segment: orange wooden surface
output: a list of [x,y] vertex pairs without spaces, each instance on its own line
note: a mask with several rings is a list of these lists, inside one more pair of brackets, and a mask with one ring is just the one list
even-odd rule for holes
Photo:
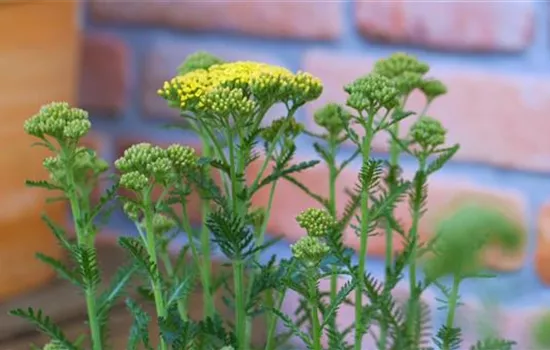
[[40,219],[40,215],[45,210],[57,220],[63,220],[65,209],[63,204],[45,206],[44,201],[48,193],[35,189],[25,188],[24,179],[44,179],[47,175],[41,165],[45,152],[38,148],[29,146],[35,141],[23,133],[23,121],[38,111],[41,105],[53,101],[64,101],[73,102],[76,94],[79,30],[76,1],[43,1],[35,0],[17,4],[12,2],[0,3],[0,82],[0,140],[2,147],[0,151],[0,301],[16,294],[38,286],[52,277],[52,271],[34,258],[35,251],[40,251],[55,256],[62,255],[52,236]]

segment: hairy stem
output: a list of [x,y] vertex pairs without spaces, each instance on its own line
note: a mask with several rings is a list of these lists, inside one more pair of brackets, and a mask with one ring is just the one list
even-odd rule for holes
[[[67,162],[67,167],[66,171],[67,175],[68,189],[67,193],[73,217],[73,223],[75,228],[77,240],[77,244],[86,248],[95,250],[93,237],[88,231],[88,226],[82,226],[84,222],[84,216],[81,208],[81,204],[79,200],[79,196],[76,190],[77,186],[74,177],[71,157],[69,154]],[[92,350],[102,350],[103,346],[102,345],[101,328],[97,317],[96,292],[96,288],[88,285],[85,290],[85,298],[92,344]]]
[[[150,262],[155,267],[155,275],[152,279],[151,282],[157,315],[159,317],[166,317],[167,313],[163,294],[162,290],[161,275],[158,263],[156,240],[155,233],[153,227],[153,209],[150,196],[150,188],[144,195],[145,206],[144,210],[146,233],[146,246]],[[167,346],[163,338],[164,337],[159,337],[160,347],[161,350],[167,350]]]
[[[459,275],[455,274],[453,277],[453,282],[450,296],[448,302],[448,312],[446,320],[446,326],[448,330],[454,327],[454,322],[455,314],[458,303],[458,297],[459,287],[461,280]],[[447,336],[443,343],[443,350],[451,350],[451,344]]]
[[[362,190],[360,196],[361,219],[360,230],[360,242],[359,263],[357,273],[358,284],[355,290],[355,339],[354,350],[362,350],[362,343],[364,332],[364,325],[362,319],[362,313],[363,309],[362,296],[365,283],[364,279],[368,246],[368,232],[370,220],[369,203],[369,184],[362,184]],[[363,138],[361,148],[363,168],[367,166],[370,158],[371,145],[374,134],[373,127],[374,116],[369,114],[365,131],[365,135]]]

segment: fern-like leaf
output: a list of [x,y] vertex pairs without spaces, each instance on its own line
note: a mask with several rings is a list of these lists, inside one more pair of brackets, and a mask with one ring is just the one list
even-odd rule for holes
[[69,350],[77,350],[76,346],[69,341],[61,329],[56,325],[53,322],[49,316],[44,315],[42,310],[35,310],[29,307],[28,309],[16,309],[9,312],[10,315],[19,317],[24,319],[35,325],[39,330],[48,336],[53,340],[59,343],[65,348]]

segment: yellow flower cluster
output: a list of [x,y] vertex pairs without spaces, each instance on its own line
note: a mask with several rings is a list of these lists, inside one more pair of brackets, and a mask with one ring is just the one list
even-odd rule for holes
[[198,112],[207,112],[223,116],[232,113],[247,115],[253,112],[256,106],[263,103],[292,102],[301,104],[317,98],[322,93],[322,85],[320,80],[307,73],[301,72],[295,74],[285,68],[252,61],[239,61],[212,65],[206,69],[198,69],[165,82],[163,88],[158,91],[159,95],[176,105],[183,110]]

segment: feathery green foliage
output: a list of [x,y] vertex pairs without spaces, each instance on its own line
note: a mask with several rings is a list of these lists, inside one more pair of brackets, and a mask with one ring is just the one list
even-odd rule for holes
[[[401,52],[377,62],[371,72],[345,85],[346,105],[329,103],[314,113],[315,130],[308,130],[299,122],[297,113],[305,104],[318,98],[323,90],[320,80],[310,74],[255,62],[226,62],[203,51],[189,56],[178,70],[178,74],[157,92],[171,106],[178,109],[202,143],[201,156],[190,146],[175,144],[164,147],[143,142],[129,147],[113,165],[118,172],[117,181],[96,205],[90,199],[93,188],[109,167],[95,152],[79,145],[91,126],[86,112],[63,103],[48,104],[25,123],[25,130],[54,154],[43,162],[51,177],[47,180],[28,181],[29,185],[59,192],[70,204],[76,235],[75,243],[48,217],[45,221],[73,261],[68,265],[40,253],[36,256],[85,293],[92,350],[108,349],[108,313],[125,291],[135,273],[141,284],[136,286],[142,298],[126,299],[126,306],[134,321],[128,335],[128,349],[195,350],[209,349],[272,350],[284,348],[292,338],[300,340],[308,349],[364,349],[368,338],[378,350],[458,349],[465,345],[475,349],[510,350],[515,342],[491,338],[474,344],[463,344],[462,333],[455,323],[455,313],[460,304],[460,283],[467,278],[483,277],[482,253],[487,244],[497,243],[509,250],[522,244],[518,230],[502,213],[469,202],[439,223],[436,233],[427,243],[420,240],[420,223],[427,208],[429,177],[442,168],[458,151],[459,145],[446,145],[446,130],[437,118],[425,115],[431,103],[447,91],[443,83],[428,76],[429,65]],[[272,257],[266,264],[259,257],[275,242],[265,239],[277,185],[285,180],[313,199],[317,204],[294,217],[304,236],[291,245],[291,258]],[[95,243],[98,217],[108,214],[114,201],[135,225],[138,236],[119,238],[119,246],[128,254],[129,266],[122,266],[108,288],[103,288]],[[43,349],[84,349],[81,340],[70,341],[40,310],[18,309],[11,314],[28,319],[52,339]],[[381,280],[370,274],[367,258],[371,236],[385,235],[385,275]],[[440,288],[447,317],[440,329],[433,335],[430,311],[421,296],[429,288]],[[297,176],[322,162],[328,168],[328,195],[315,193]],[[220,249],[229,262],[232,272],[213,276],[211,262],[212,245]],[[320,160],[297,160],[297,138],[309,137]],[[374,140],[382,134],[389,138],[390,158],[386,161],[372,157]],[[204,303],[202,319],[191,319],[189,297],[200,286]],[[200,229],[193,227],[189,214],[191,193],[199,194],[202,215]],[[357,181],[342,193],[337,191],[337,181],[358,161]],[[418,163],[413,177],[406,179],[400,166],[401,153],[414,157]],[[408,111],[407,100],[415,90],[424,93],[427,103],[421,111]],[[266,322],[267,336],[263,344],[252,343],[253,326],[261,319]],[[409,276],[409,297],[405,300],[397,299],[393,293],[407,271]],[[343,328],[336,320],[343,307],[351,307],[355,316],[351,326]],[[397,205],[408,205],[412,223],[406,228],[395,214]],[[175,260],[170,255],[171,242],[182,233],[188,239]],[[292,316],[283,312],[283,303],[291,291],[300,301]],[[230,319],[215,307],[214,296],[220,293],[235,318]],[[356,234],[359,243],[357,263],[353,251],[344,244],[344,234]],[[286,114],[270,122],[266,116],[275,105],[285,106]],[[265,188],[267,195],[266,207],[254,207],[252,198]],[[402,130],[402,120],[414,118],[409,130]],[[331,281],[328,292],[319,288],[323,279]],[[150,334],[151,323],[159,324],[160,334]],[[149,314],[143,306],[150,302],[156,312]],[[397,238],[404,243],[399,252],[393,245]],[[441,279],[451,276],[452,286],[447,286]],[[336,205],[348,196],[343,211]],[[277,332],[278,322],[285,326],[287,331]],[[351,150],[342,160],[341,153],[351,146]],[[118,197],[118,187],[126,190]]]

